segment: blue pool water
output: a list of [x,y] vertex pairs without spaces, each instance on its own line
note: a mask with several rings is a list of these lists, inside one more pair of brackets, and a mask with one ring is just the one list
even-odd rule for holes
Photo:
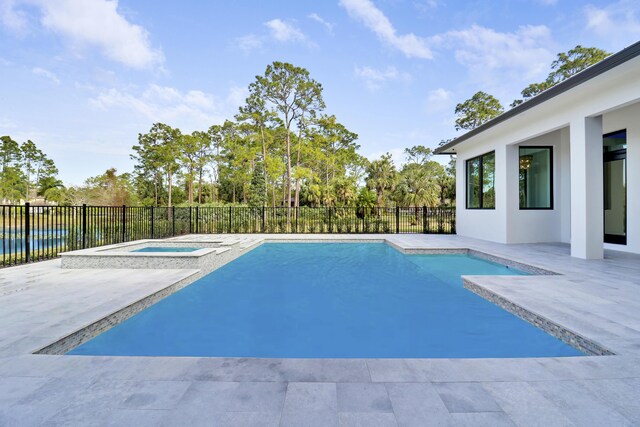
[[519,275],[524,273],[466,255],[404,255],[385,244],[358,244],[272,243],[264,244],[71,351],[75,355],[111,355],[360,358],[424,358],[534,357],[582,355],[578,351],[463,288],[460,275]]
[[131,251],[132,252],[193,252],[198,250],[202,248],[179,247],[146,247]]

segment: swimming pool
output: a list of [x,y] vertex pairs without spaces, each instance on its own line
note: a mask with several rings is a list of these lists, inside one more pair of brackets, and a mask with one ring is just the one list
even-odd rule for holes
[[151,253],[160,252],[193,252],[198,250],[202,248],[182,247],[146,247],[130,251],[133,252],[153,252]]
[[69,352],[76,355],[217,356],[242,357],[357,358],[454,358],[574,356],[582,353],[462,287],[461,275],[519,275],[525,273],[467,255],[405,255],[382,243],[265,243],[208,275]]

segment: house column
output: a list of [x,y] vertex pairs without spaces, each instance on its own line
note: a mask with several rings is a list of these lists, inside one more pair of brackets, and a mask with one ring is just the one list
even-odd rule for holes
[[570,126],[571,199],[571,256],[587,259],[603,259],[603,237],[604,229],[603,222],[604,218],[603,209],[603,164],[602,131],[602,116],[579,118],[571,121]]

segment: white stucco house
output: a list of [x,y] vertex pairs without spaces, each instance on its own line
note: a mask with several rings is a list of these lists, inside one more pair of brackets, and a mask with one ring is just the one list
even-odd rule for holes
[[457,169],[457,231],[459,235],[506,243],[565,242],[571,244],[571,255],[580,258],[597,259],[603,257],[603,248],[640,253],[640,41],[596,64],[490,121],[438,148],[436,154],[455,154]]

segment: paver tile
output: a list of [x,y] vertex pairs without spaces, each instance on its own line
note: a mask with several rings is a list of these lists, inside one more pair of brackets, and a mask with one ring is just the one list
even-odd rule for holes
[[386,385],[396,419],[399,426],[447,426],[450,419],[449,413],[440,396],[432,383],[394,383]]
[[526,382],[492,382],[482,384],[496,400],[513,421],[518,425],[523,426],[558,427],[573,426],[574,424],[565,417],[555,405],[540,393],[533,388]]
[[349,413],[342,412],[338,414],[339,420],[339,425],[342,427],[394,427],[398,425],[394,416],[392,413]]
[[515,427],[516,425],[504,412],[472,412],[470,413],[455,413],[451,414],[450,427]]
[[229,404],[228,411],[233,412],[282,412],[287,385],[286,383],[256,382],[244,382],[238,384],[238,386],[234,391],[233,397]]
[[337,392],[335,383],[289,383],[287,389],[284,406],[284,412],[337,412]]
[[450,413],[471,412],[501,412],[502,408],[497,404],[495,400],[483,386],[479,383],[436,383],[434,386]]
[[331,427],[339,425],[338,417],[338,413],[334,411],[314,411],[290,412],[284,411],[281,416],[280,427]]
[[149,410],[127,409],[120,409],[109,413],[103,423],[99,423],[105,427],[120,427],[124,426],[147,427],[156,427],[162,425],[167,418],[169,411],[167,410]]
[[132,384],[126,396],[119,406],[123,408],[132,409],[171,409],[176,406],[191,384],[190,382],[178,381],[140,381]]
[[615,409],[596,397],[586,388],[573,381],[530,382],[531,387],[538,391],[556,406],[564,416],[577,425],[604,425],[631,426],[633,423],[622,415]]
[[339,412],[357,412],[361,413],[372,412],[392,412],[392,406],[386,389],[384,384],[366,383],[337,383],[337,400]]

